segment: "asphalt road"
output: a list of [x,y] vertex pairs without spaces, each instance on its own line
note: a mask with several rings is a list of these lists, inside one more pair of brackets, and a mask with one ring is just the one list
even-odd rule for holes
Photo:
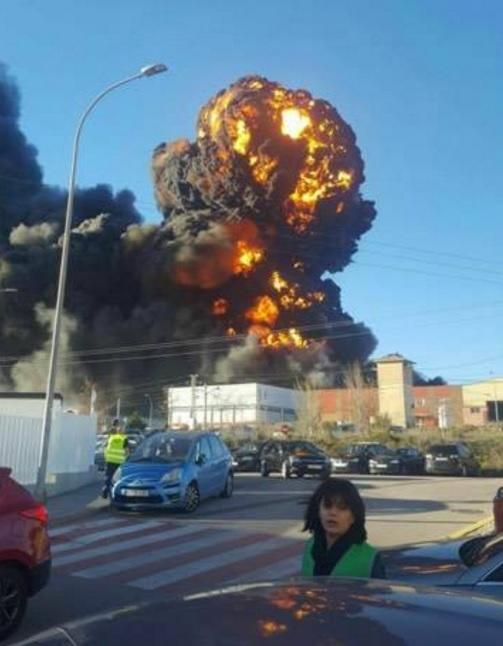
[[[284,481],[278,477],[262,478],[253,473],[236,476],[234,496],[229,500],[216,499],[203,503],[197,512],[190,516],[168,512],[133,513],[113,512],[97,496],[93,515],[61,523],[51,529],[53,548],[53,574],[50,586],[31,601],[24,624],[10,644],[50,626],[122,605],[150,599],[166,598],[254,580],[292,576],[298,572],[302,542],[307,537],[300,531],[306,501],[319,482],[309,478]],[[369,541],[378,547],[440,539],[490,513],[492,497],[501,483],[498,479],[414,477],[355,476],[353,480],[365,499],[367,508]]]

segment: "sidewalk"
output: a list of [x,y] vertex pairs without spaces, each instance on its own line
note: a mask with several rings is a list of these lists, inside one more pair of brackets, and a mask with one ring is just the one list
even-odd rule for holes
[[62,522],[67,522],[73,518],[79,518],[105,511],[109,508],[109,502],[101,498],[102,481],[97,481],[74,491],[49,498],[46,504],[49,514],[50,526],[56,525]]

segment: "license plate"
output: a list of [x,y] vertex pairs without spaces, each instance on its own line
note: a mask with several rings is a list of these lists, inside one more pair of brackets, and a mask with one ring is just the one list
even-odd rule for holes
[[377,464],[377,467],[383,469],[387,468],[389,466],[385,464]]
[[307,468],[318,470],[322,468],[322,465],[309,465],[309,467]]
[[147,497],[150,495],[148,490],[136,489],[122,489],[122,495],[126,496],[127,497]]
[[447,462],[448,460],[448,458],[446,457],[437,457],[434,459],[438,462]]

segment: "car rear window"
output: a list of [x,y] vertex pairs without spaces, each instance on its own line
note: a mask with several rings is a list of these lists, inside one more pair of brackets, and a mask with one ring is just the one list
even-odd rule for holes
[[453,444],[446,444],[444,445],[436,445],[431,447],[430,452],[431,453],[436,455],[445,456],[458,453],[458,449],[457,445]]

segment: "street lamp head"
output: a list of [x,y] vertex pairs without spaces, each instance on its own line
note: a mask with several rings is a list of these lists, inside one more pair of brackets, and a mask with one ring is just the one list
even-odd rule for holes
[[168,68],[165,64],[161,63],[157,63],[159,64],[154,64],[142,67],[140,71],[140,75],[149,77],[155,75],[166,72]]

